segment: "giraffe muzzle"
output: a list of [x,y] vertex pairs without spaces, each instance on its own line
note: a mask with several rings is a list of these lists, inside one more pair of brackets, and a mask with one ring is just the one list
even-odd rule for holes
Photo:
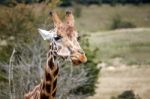
[[71,59],[74,65],[78,65],[82,63],[85,63],[87,60],[87,56],[86,58],[85,54],[82,54],[78,55],[73,55],[72,54]]

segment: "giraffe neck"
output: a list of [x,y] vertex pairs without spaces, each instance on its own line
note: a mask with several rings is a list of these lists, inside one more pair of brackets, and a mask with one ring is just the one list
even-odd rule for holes
[[59,69],[56,58],[56,51],[57,49],[55,43],[53,43],[50,45],[50,49],[48,53],[47,63],[45,67],[45,78],[43,82],[42,91],[41,89],[40,99],[55,99],[56,92],[57,86],[57,80]]

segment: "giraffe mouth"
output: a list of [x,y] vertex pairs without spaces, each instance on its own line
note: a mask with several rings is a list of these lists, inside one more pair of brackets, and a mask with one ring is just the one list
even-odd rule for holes
[[71,59],[74,65],[78,65],[82,63],[85,63],[87,60],[86,56],[83,54],[84,55],[72,56],[71,55]]
[[78,65],[82,63],[77,57],[71,57],[72,62],[74,65]]

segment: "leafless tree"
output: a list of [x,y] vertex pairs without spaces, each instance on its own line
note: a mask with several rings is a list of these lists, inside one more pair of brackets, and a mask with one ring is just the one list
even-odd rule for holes
[[[9,80],[12,81],[9,85],[7,89],[8,89],[12,88],[14,97],[15,97],[15,99],[23,99],[23,95],[30,90],[34,88],[33,87],[39,83],[43,77],[44,73],[44,71],[43,67],[45,66],[46,60],[46,53],[48,49],[46,48],[41,40],[37,40],[32,43],[34,44],[27,44],[17,45],[15,52],[13,51],[12,55],[10,59],[10,63],[6,64],[0,62],[1,68],[3,68],[7,71],[9,75],[8,76]],[[58,84],[57,99],[83,99],[87,96],[81,95],[77,95],[71,92],[73,90],[85,83],[87,79],[86,74],[87,73],[85,69],[81,66],[76,67],[72,66],[71,62],[62,60],[60,62],[60,70],[59,75],[60,75],[58,79]],[[9,96],[10,96],[10,99],[14,99],[12,98],[12,91],[11,91]],[[12,68],[13,65],[13,70]]]

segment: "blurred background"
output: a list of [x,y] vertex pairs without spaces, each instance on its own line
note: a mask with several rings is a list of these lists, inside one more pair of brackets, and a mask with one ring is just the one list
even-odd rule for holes
[[38,84],[43,77],[43,70],[46,60],[46,55],[48,48],[48,42],[42,40],[37,30],[39,28],[49,30],[53,28],[53,23],[49,13],[50,10],[54,10],[58,12],[59,16],[64,19],[66,9],[71,9],[74,15],[76,27],[79,33],[80,37],[79,41],[88,58],[88,62],[74,68],[70,62],[61,62],[60,75],[58,85],[57,99],[150,99],[150,60],[150,0],[0,0],[0,99],[23,99],[23,95],[33,88]]

